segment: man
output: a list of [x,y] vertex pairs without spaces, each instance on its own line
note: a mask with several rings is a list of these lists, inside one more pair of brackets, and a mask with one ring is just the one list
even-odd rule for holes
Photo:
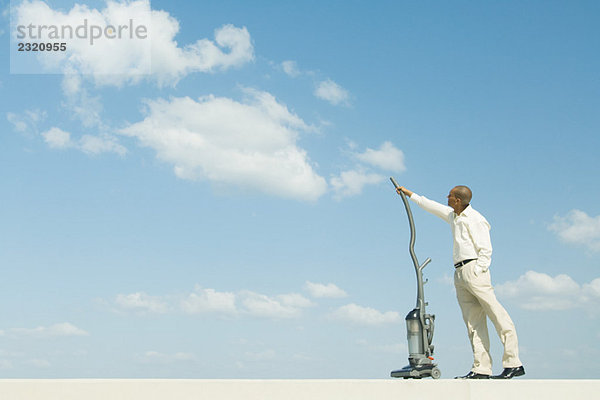
[[[496,298],[491,282],[489,268],[491,261],[492,247],[489,233],[490,225],[484,217],[469,205],[473,194],[467,186],[456,186],[449,193],[446,206],[419,195],[403,187],[397,189],[398,193],[402,192],[423,209],[439,217],[450,224],[454,241],[453,247],[454,281],[457,297],[473,350],[474,361],[471,371],[459,379],[508,379],[526,374],[518,355],[518,340],[514,325],[509,315]],[[492,321],[504,347],[503,364],[503,373],[492,377],[492,363],[486,316]]]

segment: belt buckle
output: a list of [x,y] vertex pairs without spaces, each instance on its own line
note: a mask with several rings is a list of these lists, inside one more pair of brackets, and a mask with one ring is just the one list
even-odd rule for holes
[[453,267],[457,268],[461,267],[472,261],[477,260],[475,259],[467,259],[469,260],[464,260],[459,262],[453,265],[455,266]]

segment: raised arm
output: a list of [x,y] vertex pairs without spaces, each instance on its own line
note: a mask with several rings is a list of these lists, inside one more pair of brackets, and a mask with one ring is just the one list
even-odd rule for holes
[[450,219],[454,210],[450,207],[434,201],[427,198],[419,195],[400,185],[397,190],[399,195],[401,190],[403,193],[423,209],[437,216],[445,221],[445,222],[450,223]]

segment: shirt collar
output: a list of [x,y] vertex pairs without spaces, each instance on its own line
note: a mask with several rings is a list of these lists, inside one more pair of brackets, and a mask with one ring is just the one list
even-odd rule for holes
[[469,203],[469,205],[459,214],[456,214],[456,211],[455,214],[457,216],[463,216],[467,217],[471,214],[472,208]]

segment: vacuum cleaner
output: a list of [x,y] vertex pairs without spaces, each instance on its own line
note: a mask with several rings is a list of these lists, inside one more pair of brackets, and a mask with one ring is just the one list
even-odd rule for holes
[[[426,265],[430,263],[432,259],[428,258],[421,264],[419,264],[414,248],[416,234],[413,218],[408,199],[404,193],[400,190],[400,195],[404,204],[408,217],[410,229],[410,237],[409,252],[416,272],[417,282],[417,297],[416,306],[405,318],[406,322],[409,358],[408,356],[409,364],[403,368],[391,372],[391,377],[409,379],[409,378],[418,379],[429,376],[437,380],[441,377],[441,371],[433,361],[434,344],[432,344],[434,328],[435,315],[426,313],[426,306],[429,304],[424,301],[424,284],[428,282],[423,280],[423,276],[422,272]],[[397,190],[400,187],[392,176],[390,179]]]

